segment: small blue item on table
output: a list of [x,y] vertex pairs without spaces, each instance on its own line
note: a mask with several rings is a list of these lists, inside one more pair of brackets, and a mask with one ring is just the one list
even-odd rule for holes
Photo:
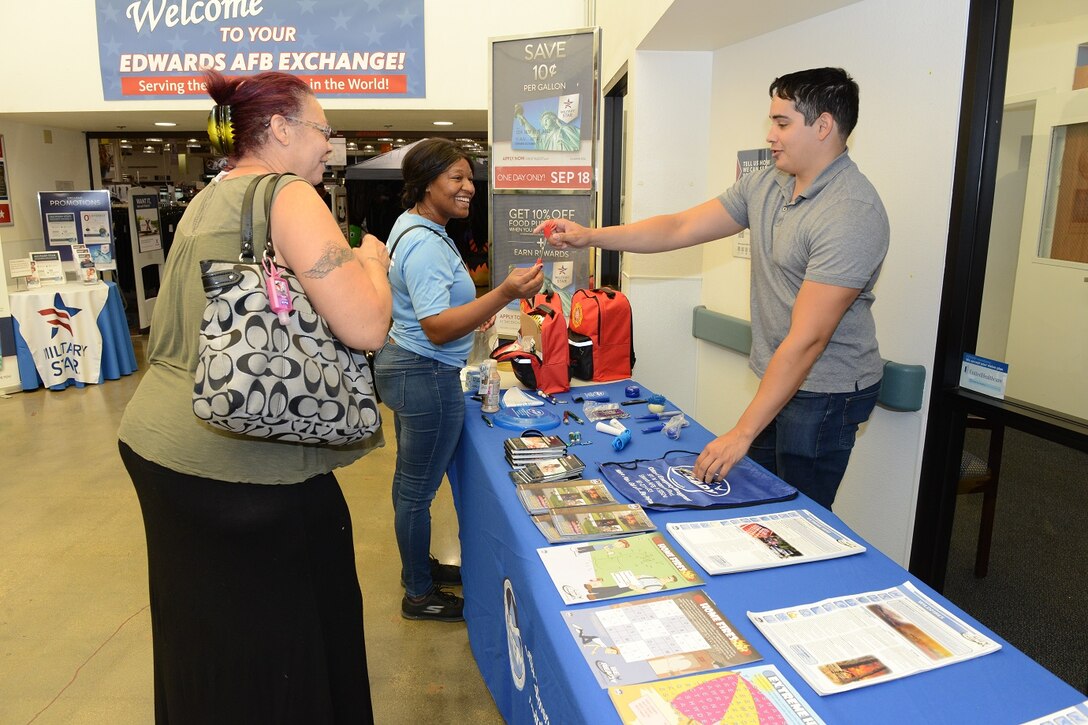
[[614,450],[619,451],[623,449],[630,442],[632,438],[630,430],[625,430],[612,440],[611,445]]

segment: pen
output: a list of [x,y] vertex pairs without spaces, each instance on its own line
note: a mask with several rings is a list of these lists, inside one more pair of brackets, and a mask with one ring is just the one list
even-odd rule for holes
[[493,428],[494,427],[493,423],[489,417],[487,415],[481,414],[481,417],[485,423],[489,428]]
[[537,395],[551,403],[551,404],[556,405],[557,401],[554,397],[546,393],[541,389],[536,390]]
[[568,416],[576,421],[580,425],[584,424],[584,421],[578,416],[574,413],[570,411],[565,411],[564,416]]

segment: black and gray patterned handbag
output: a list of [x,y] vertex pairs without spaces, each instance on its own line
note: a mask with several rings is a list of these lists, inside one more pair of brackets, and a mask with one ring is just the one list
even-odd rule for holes
[[[245,194],[242,211],[240,261],[201,260],[202,283],[208,301],[202,319],[193,394],[193,412],[198,418],[221,429],[246,436],[298,443],[345,445],[361,441],[379,429],[381,421],[376,401],[372,373],[364,353],[348,348],[335,337],[325,320],[314,311],[299,281],[290,270],[276,266],[272,247],[269,214],[275,190],[283,174],[266,174],[253,179]],[[253,242],[253,199],[260,185],[264,185],[265,246],[261,264],[255,261]],[[289,293],[292,311],[276,313],[269,299],[268,276],[284,280],[283,294]]]

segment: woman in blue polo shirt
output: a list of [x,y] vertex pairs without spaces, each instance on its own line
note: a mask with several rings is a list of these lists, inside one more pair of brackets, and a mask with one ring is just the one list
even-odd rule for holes
[[402,562],[402,579],[406,590],[401,607],[404,618],[462,621],[463,600],[441,586],[460,582],[460,568],[440,563],[430,556],[431,522],[430,507],[457,445],[464,420],[465,402],[460,383],[460,370],[465,366],[476,328],[489,327],[496,313],[514,300],[534,295],[544,282],[541,264],[515,269],[500,285],[480,297],[459,253],[444,228],[451,218],[467,218],[474,193],[472,160],[449,139],[429,138],[415,144],[402,161],[404,212],[391,229],[389,282],[393,293],[393,323],[388,339],[375,358],[375,378],[381,399],[394,413],[398,447],[396,468],[392,484],[396,536]]

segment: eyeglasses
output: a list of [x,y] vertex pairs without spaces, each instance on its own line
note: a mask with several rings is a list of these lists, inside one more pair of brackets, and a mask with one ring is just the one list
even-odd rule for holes
[[327,141],[336,132],[331,126],[318,124],[314,122],[294,117],[284,116],[287,120],[306,125],[319,131]]

